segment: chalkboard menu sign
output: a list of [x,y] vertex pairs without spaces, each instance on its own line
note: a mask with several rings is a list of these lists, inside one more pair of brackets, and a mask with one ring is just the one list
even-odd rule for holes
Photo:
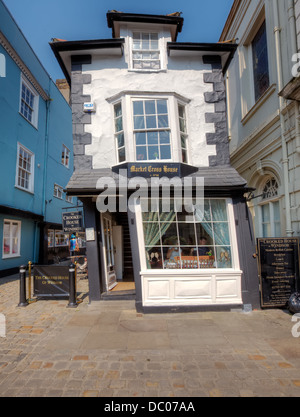
[[49,265],[51,266],[34,266],[33,270],[34,282],[34,295],[37,297],[68,297],[70,292],[69,285],[69,267],[67,266]]
[[298,238],[270,238],[266,239],[257,239],[260,282],[261,296],[261,307],[286,307],[290,297],[296,290],[300,289],[299,282],[299,242]]

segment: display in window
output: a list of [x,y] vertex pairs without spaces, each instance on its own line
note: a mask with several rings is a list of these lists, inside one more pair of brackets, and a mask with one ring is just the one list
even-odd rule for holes
[[193,213],[188,213],[184,211],[178,212],[174,211],[174,201],[171,201],[169,212],[162,212],[162,200],[152,207],[153,212],[143,213],[143,225],[146,253],[147,265],[149,269],[192,269],[215,268],[224,269],[232,267],[231,244],[226,200],[216,199],[206,199],[203,207],[196,206]]

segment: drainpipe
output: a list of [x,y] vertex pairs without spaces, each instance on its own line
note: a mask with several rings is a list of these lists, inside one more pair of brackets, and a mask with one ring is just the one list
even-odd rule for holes
[[[284,191],[285,198],[286,218],[286,233],[288,237],[292,237],[293,233],[292,227],[291,216],[290,196],[289,191],[289,162],[288,157],[287,146],[284,135],[285,129],[285,122],[283,112],[283,108],[286,101],[279,95],[279,109],[280,115],[281,133],[282,161],[283,169]],[[277,71],[278,87],[278,91],[281,91],[283,87],[283,77],[282,73],[281,52],[280,35],[281,29],[279,26],[278,0],[272,1],[273,7],[274,17],[274,32],[275,38],[276,60]]]
[[229,142],[230,142],[232,138],[231,119],[231,115],[230,100],[230,95],[229,82],[229,78],[228,71],[227,69],[226,80],[226,88],[227,106],[227,115],[228,133],[228,138]]
[[[290,31],[290,37],[291,51],[292,55],[298,53],[297,43],[296,32],[297,34],[296,25],[295,8],[294,4],[294,0],[288,0],[288,19]],[[295,128],[296,148],[296,152],[300,154],[300,137],[299,116],[300,116],[299,111],[299,105],[298,101],[295,101]]]
[[46,219],[46,193],[47,181],[48,153],[49,131],[50,108],[51,100],[51,79],[49,79],[49,90],[48,92],[49,98],[46,102],[46,114],[45,133],[45,137],[44,160],[44,170],[43,177],[42,204],[42,208],[43,224],[40,242],[40,248],[42,248],[43,258],[44,260],[45,258],[44,247],[44,233],[45,229],[44,227]]

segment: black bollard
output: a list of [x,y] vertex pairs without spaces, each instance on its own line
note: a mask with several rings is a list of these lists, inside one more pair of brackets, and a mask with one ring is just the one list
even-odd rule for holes
[[26,299],[26,267],[27,266],[23,265],[19,267],[20,285],[20,301],[18,305],[18,307],[24,307],[28,306],[28,303]]
[[75,281],[76,277],[75,272],[75,266],[72,262],[69,266],[69,291],[70,291],[68,308],[75,308],[77,307],[76,294],[76,285]]

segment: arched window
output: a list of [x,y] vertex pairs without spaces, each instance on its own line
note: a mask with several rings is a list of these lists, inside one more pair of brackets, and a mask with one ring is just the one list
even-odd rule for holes
[[260,205],[261,213],[261,235],[266,238],[271,237],[281,237],[280,207],[280,202],[278,198],[279,194],[279,186],[277,180],[273,177],[267,180],[263,187],[262,196],[262,200]]
[[273,178],[272,178],[268,180],[263,190],[263,200],[264,200],[276,197],[278,196],[278,188],[279,190],[278,182]]

